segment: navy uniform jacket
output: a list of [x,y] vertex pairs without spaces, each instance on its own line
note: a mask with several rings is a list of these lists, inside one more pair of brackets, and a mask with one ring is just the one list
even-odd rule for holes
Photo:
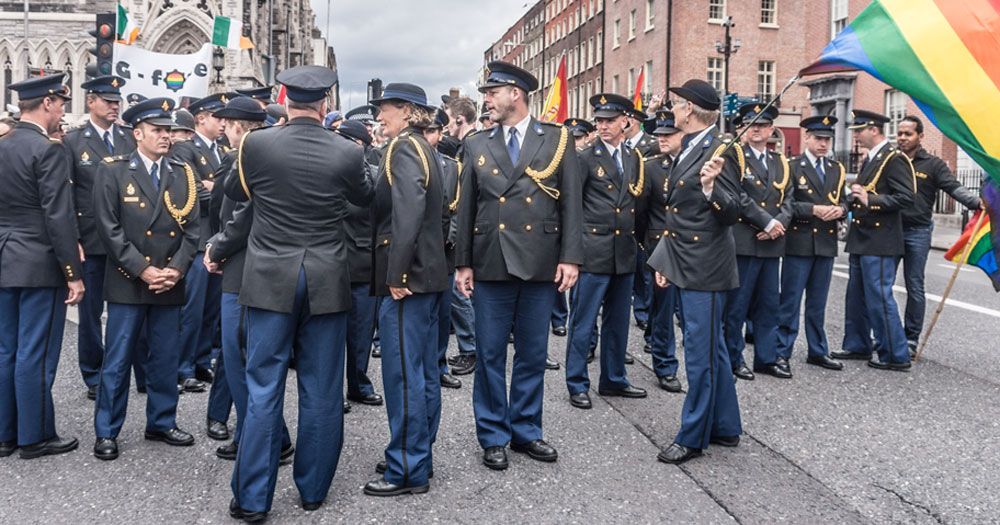
[[979,198],[971,191],[963,186],[949,169],[943,160],[927,152],[922,147],[916,151],[912,162],[916,177],[917,191],[913,205],[903,209],[901,213],[904,227],[919,226],[930,226],[935,202],[938,190],[943,190],[966,207],[975,209],[979,206]]
[[857,183],[865,187],[868,194],[869,203],[867,207],[856,199],[851,203],[852,221],[847,238],[846,251],[853,254],[880,256],[902,256],[904,252],[904,243],[901,211],[913,205],[916,188],[915,174],[912,166],[905,154],[886,144],[864,168],[857,178]]
[[647,265],[663,275],[673,284],[685,289],[704,291],[723,291],[738,288],[739,282],[732,228],[741,213],[741,193],[739,185],[742,151],[736,144],[726,154],[723,170],[715,180],[712,194],[707,199],[702,190],[700,175],[701,168],[724,144],[717,136],[717,129],[713,126],[700,142],[691,146],[691,151],[674,161],[667,184],[666,206],[670,208],[663,237],[649,258]]
[[[225,154],[220,153],[221,159],[218,170],[215,174],[215,184],[210,194],[208,219],[209,217],[209,230],[213,235],[219,232],[224,224],[222,216],[223,215],[222,208],[225,202],[225,179],[231,175],[236,161],[236,155],[237,151],[234,149],[228,149]],[[228,213],[231,217],[232,210]]]
[[87,125],[71,130],[62,141],[70,153],[73,170],[74,190],[74,198],[81,243],[86,254],[102,255],[106,252],[97,234],[92,195],[95,178],[100,162],[107,157],[130,154],[136,149],[133,133],[126,133],[120,126],[114,125],[110,131],[113,136],[114,151],[109,152],[100,132],[88,119]]
[[126,304],[183,305],[185,301],[184,279],[180,280],[169,292],[158,294],[148,289],[148,285],[139,276],[148,266],[176,269],[185,276],[195,256],[200,230],[200,214],[196,186],[197,177],[191,168],[176,161],[163,162],[159,174],[159,192],[155,187],[138,153],[125,156],[118,156],[102,161],[97,173],[93,195],[98,234],[108,256],[104,279],[104,299],[109,302]]
[[221,220],[223,225],[220,231],[211,237],[208,242],[212,245],[210,256],[212,261],[221,264],[223,272],[222,279],[222,291],[226,293],[239,293],[241,288],[246,254],[246,247],[252,225],[253,210],[251,201],[243,202],[238,202],[225,197],[221,209]]
[[456,266],[473,268],[475,279],[481,281],[505,281],[515,279],[531,281],[553,282],[558,263],[582,265],[584,261],[582,245],[583,212],[582,207],[582,174],[570,133],[560,125],[540,122],[531,118],[523,141],[516,166],[511,163],[501,126],[468,135],[465,140],[462,156],[461,195],[457,231]]
[[444,211],[445,251],[447,268],[449,275],[455,272],[455,243],[457,235],[457,211],[460,204],[460,184],[459,179],[461,172],[461,163],[449,156],[439,154],[442,161],[443,179]]
[[790,168],[783,154],[767,151],[768,173],[749,147],[744,146],[744,161],[745,165],[740,182],[743,193],[743,209],[737,224],[733,228],[733,233],[737,255],[767,258],[779,258],[785,254],[785,235],[773,240],[757,240],[756,234],[765,229],[772,219],[777,220],[787,229],[791,222],[793,214],[791,199]]
[[837,221],[824,221],[813,215],[813,205],[829,205],[840,206],[844,211],[844,217],[848,216],[845,202],[845,168],[841,163],[827,158],[822,159],[824,164],[825,184],[821,180],[815,168],[804,154],[790,158],[792,194],[790,198],[794,215],[793,223],[786,231],[785,255],[812,257],[836,257],[838,250]]
[[[635,145],[634,149],[640,153],[644,157],[649,157],[660,154],[659,143],[656,137],[641,131],[641,138]],[[597,137],[596,142],[601,144],[601,140]]]
[[647,254],[652,253],[661,238],[668,229],[667,218],[671,211],[666,202],[669,176],[672,160],[668,155],[662,154],[645,159],[645,175],[646,181],[644,186],[643,201],[639,209],[643,212],[639,219],[643,223],[644,237],[644,245]]
[[636,266],[636,242],[635,238],[637,197],[641,196],[645,182],[645,169],[642,156],[623,143],[621,145],[624,176],[619,177],[616,164],[603,142],[599,140],[593,145],[578,153],[583,179],[583,211],[584,223],[583,240],[584,262],[580,269],[584,272],[616,275],[634,273]]
[[347,213],[345,199],[364,206],[371,200],[372,184],[364,177],[362,148],[353,142],[323,127],[320,121],[306,117],[297,117],[284,126],[255,129],[243,137],[236,169],[238,175],[225,181],[226,196],[238,201],[253,200],[253,224],[249,238],[239,303],[247,306],[285,313],[292,312],[300,268],[305,270],[311,315],[320,315],[347,311],[351,308],[349,270],[347,265],[346,238],[343,223]]
[[389,287],[407,288],[414,293],[434,293],[448,290],[450,286],[445,258],[443,212],[445,208],[442,167],[440,159],[418,130],[409,127],[390,141],[379,167],[372,204],[373,230],[373,270],[371,284],[372,295],[389,296]]
[[225,155],[223,147],[217,146],[219,161],[217,161],[210,150],[210,145],[203,142],[199,135],[195,134],[189,139],[175,144],[171,150],[169,156],[190,166],[194,169],[198,179],[198,190],[201,213],[201,231],[199,241],[199,251],[204,251],[207,240],[214,232],[212,228],[214,222],[210,219],[212,207],[211,205],[212,195],[202,184],[202,180],[215,181],[221,174],[221,162]]
[[[369,206],[358,206],[347,202],[347,214],[344,225],[347,237],[347,245],[348,264],[350,271],[350,283],[355,284],[366,284],[371,282],[372,256],[372,225],[371,210]],[[379,164],[370,164],[372,159],[381,159],[380,155],[376,158],[369,152],[374,151],[379,151],[367,146],[366,151],[366,161],[364,165],[365,176],[373,185]]]
[[58,140],[49,138],[34,123],[22,122],[0,140],[0,241],[0,287],[62,287],[69,281],[81,280],[82,274],[77,242],[78,236],[72,182],[67,152]]

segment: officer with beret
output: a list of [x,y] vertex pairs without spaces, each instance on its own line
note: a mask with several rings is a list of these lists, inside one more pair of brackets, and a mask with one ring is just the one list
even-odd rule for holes
[[21,446],[20,456],[26,459],[72,451],[78,446],[78,440],[60,438],[56,433],[51,389],[60,355],[67,304],[77,304],[86,297],[81,262],[83,251],[79,245],[69,157],[59,141],[50,138],[49,133],[57,128],[64,113],[64,103],[70,99],[68,88],[61,83],[66,75],[60,73],[13,83],[9,87],[19,95],[20,122],[0,142],[0,178],[4,204],[0,209],[0,324],[0,457],[8,456]]
[[785,252],[781,270],[780,306],[778,310],[778,357],[790,360],[799,330],[799,321],[803,295],[805,295],[805,328],[808,347],[806,363],[833,370],[842,370],[842,362],[830,358],[825,328],[825,314],[834,261],[838,251],[837,222],[846,216],[847,208],[844,197],[845,169],[842,164],[827,157],[833,138],[837,117],[818,115],[801,120],[800,126],[805,130],[805,152],[790,159],[792,192],[790,196],[794,219],[786,233]]
[[175,446],[191,446],[194,438],[177,427],[175,415],[178,397],[175,369],[181,347],[178,332],[185,295],[185,275],[195,255],[200,229],[200,216],[195,173],[190,166],[167,158],[173,101],[166,98],[153,98],[132,106],[122,115],[132,126],[137,148],[132,154],[112,157],[102,162],[96,177],[93,197],[99,235],[108,256],[104,282],[104,298],[108,303],[107,340],[96,403],[94,456],[105,461],[119,457],[117,438],[125,418],[129,389],[130,373],[140,333],[144,330],[148,348],[145,385],[147,392],[145,438]]
[[247,361],[248,407],[233,475],[230,516],[248,521],[263,520],[272,504],[281,448],[282,406],[287,371],[294,347],[299,389],[299,416],[293,477],[307,512],[320,508],[327,494],[339,460],[343,431],[343,384],[347,312],[350,308],[350,279],[342,224],[346,213],[345,200],[365,206],[372,196],[371,183],[364,176],[362,147],[322,127],[329,89],[337,80],[337,72],[318,66],[300,66],[281,72],[276,79],[286,87],[289,122],[282,126],[259,129],[245,135],[240,144],[235,177],[226,180],[226,196],[238,201],[253,201],[253,225],[250,231],[239,302],[247,307],[248,337]]
[[[859,145],[867,150],[861,170],[851,188],[849,199],[852,221],[848,233],[846,249],[850,254],[849,280],[846,294],[844,350],[830,353],[833,358],[868,360],[868,365],[874,368],[888,370],[907,370],[911,366],[905,333],[892,289],[895,279],[897,259],[905,253],[901,212],[914,204],[917,177],[909,158],[890,144],[882,131],[889,118],[872,111],[853,110],[850,128]],[[875,335],[874,356],[870,334]]]
[[742,379],[753,380],[754,376],[745,363],[743,357],[744,342],[743,328],[749,318],[753,323],[755,345],[753,371],[765,373],[780,378],[791,378],[790,367],[786,359],[777,355],[777,321],[775,315],[779,305],[779,275],[780,259],[784,252],[784,234],[792,219],[790,172],[787,160],[781,153],[768,150],[767,143],[774,131],[773,121],[778,115],[777,108],[748,102],[739,108],[736,121],[750,126],[744,136],[743,169],[740,179],[743,202],[743,209],[737,223],[733,228],[740,282],[739,288],[729,293],[725,314],[725,336],[733,374]]
[[63,142],[69,151],[72,158],[75,203],[81,243],[85,254],[83,269],[84,283],[89,292],[79,306],[78,347],[80,369],[88,391],[88,399],[96,399],[98,375],[104,350],[101,321],[104,309],[103,294],[103,282],[106,260],[105,251],[97,235],[92,202],[94,178],[102,159],[113,156],[130,154],[136,147],[131,133],[126,133],[117,123],[122,99],[120,89],[126,82],[123,78],[111,75],[97,77],[82,83],[81,87],[85,89],[89,118],[86,124],[69,132]]
[[[567,129],[559,125],[541,122],[529,116],[527,95],[538,88],[538,82],[529,72],[508,63],[496,61],[488,64],[489,76],[480,88],[495,128],[467,136],[461,161],[463,169],[456,249],[456,286],[468,297],[474,292],[478,357],[473,398],[479,444],[484,448],[483,464],[492,469],[507,469],[506,444],[538,461],[556,461],[558,452],[543,440],[542,421],[543,383],[548,342],[548,327],[557,291],[566,291],[576,283],[579,265],[583,264],[582,229],[583,218],[581,169]],[[509,395],[506,383],[507,344],[512,330],[514,338],[513,370]]]
[[[641,230],[647,231],[643,241],[645,252],[652,253],[668,229],[668,216],[672,213],[666,202],[670,169],[680,151],[683,133],[676,127],[674,113],[664,109],[657,112],[656,125],[652,133],[657,139],[659,148],[662,153],[646,159],[645,168],[646,181],[641,209],[646,212],[636,220],[645,223]],[[654,285],[652,290],[649,321],[644,336],[646,343],[644,350],[651,353],[653,366],[660,388],[669,392],[680,392],[682,388],[677,376],[678,362],[675,353],[674,313],[678,308],[677,286],[662,288]]]
[[626,145],[625,130],[628,120],[624,113],[634,107],[627,98],[614,94],[596,94],[589,101],[592,106],[599,140],[578,154],[583,175],[583,238],[584,258],[572,303],[566,362],[566,381],[572,406],[583,409],[593,408],[589,393],[590,384],[587,368],[587,358],[598,315],[601,314],[600,337],[600,356],[601,372],[598,390],[600,395],[643,399],[647,394],[645,390],[631,385],[626,378],[625,361],[629,327],[629,306],[631,301],[637,246],[635,234],[638,199],[642,194],[645,182],[644,161],[642,154]]
[[669,463],[681,463],[699,455],[710,443],[725,446],[737,446],[742,432],[738,403],[722,329],[722,319],[727,292],[740,286],[732,230],[741,212],[741,191],[739,185],[742,160],[742,150],[736,143],[722,156],[725,146],[718,137],[717,123],[721,104],[718,93],[709,83],[699,80],[689,80],[679,87],[673,87],[669,90],[680,97],[672,105],[677,127],[685,133],[680,154],[673,164],[666,185],[665,207],[670,207],[661,239],[650,256],[648,264],[656,273],[656,286],[676,286],[683,316],[685,363],[689,387],[682,413],[681,428],[672,445],[658,455],[658,460]]
[[266,109],[267,105],[272,103],[273,85],[268,85],[259,87],[240,89],[235,90],[236,93],[245,97],[248,97],[256,101],[261,107],[261,109]]

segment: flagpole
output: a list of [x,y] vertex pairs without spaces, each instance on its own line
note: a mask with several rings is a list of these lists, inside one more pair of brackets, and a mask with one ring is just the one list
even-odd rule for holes
[[947,299],[952,289],[954,283],[962,267],[967,261],[970,255],[976,237],[979,232],[987,214],[985,209],[982,209],[969,239],[957,264],[952,276],[940,301],[933,317],[930,323],[918,350],[913,359],[914,361],[918,360],[926,345],[936,323],[945,305]]
[[30,78],[30,70],[29,45],[29,0],[24,0],[24,6],[23,10],[24,14],[24,47],[25,69],[25,79]]
[[800,79],[800,75],[796,75],[784,86],[780,92],[767,103],[764,108],[757,112],[748,123],[745,123],[743,130],[731,141],[726,144],[719,152],[714,155],[716,157],[723,155],[731,146],[738,143],[742,137],[765,113],[775,102],[779,100],[788,89],[796,82]]

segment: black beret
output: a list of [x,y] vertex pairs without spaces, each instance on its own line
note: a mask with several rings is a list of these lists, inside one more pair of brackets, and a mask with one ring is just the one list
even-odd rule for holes
[[711,110],[719,110],[721,105],[721,100],[716,89],[703,80],[692,79],[685,82],[681,87],[673,87],[669,88],[670,91],[704,109]]

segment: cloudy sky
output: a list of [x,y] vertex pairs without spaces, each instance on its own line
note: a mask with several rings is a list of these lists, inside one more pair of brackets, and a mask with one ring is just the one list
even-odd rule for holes
[[459,87],[465,93],[474,92],[477,69],[482,67],[484,51],[530,7],[527,0],[310,0],[319,28],[326,25],[328,4],[330,8],[328,35],[337,57],[343,108],[349,109],[365,102],[367,80],[378,77],[385,83],[396,81],[412,82],[424,88],[431,102],[440,103],[440,95],[447,93],[450,87]]

